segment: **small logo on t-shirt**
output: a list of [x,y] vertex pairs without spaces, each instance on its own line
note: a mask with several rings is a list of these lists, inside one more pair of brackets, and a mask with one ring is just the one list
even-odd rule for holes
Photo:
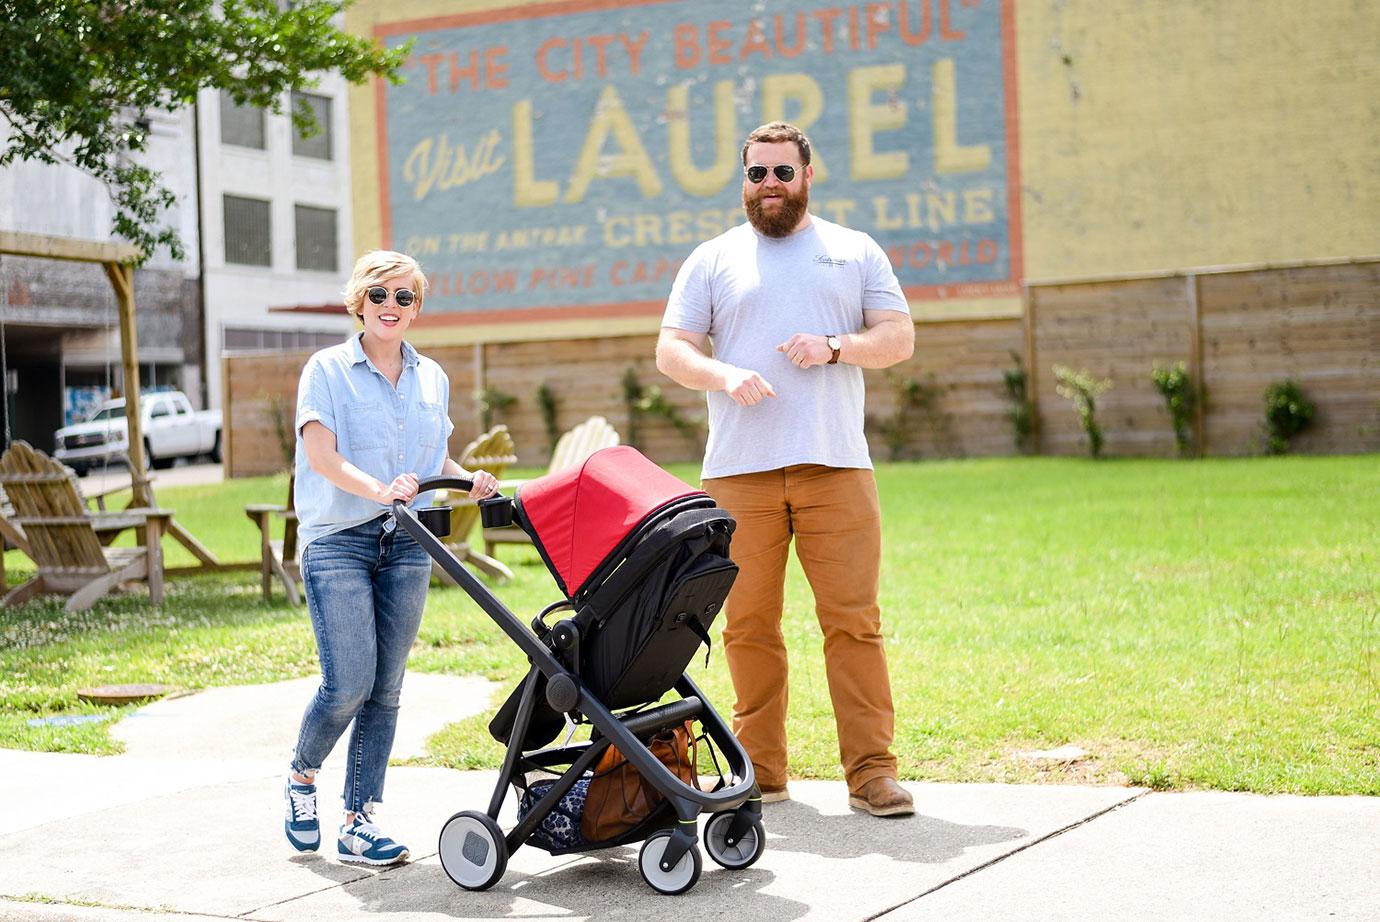
[[839,258],[834,258],[824,254],[816,256],[814,262],[821,265],[827,265],[837,267],[842,267],[846,266],[846,260]]

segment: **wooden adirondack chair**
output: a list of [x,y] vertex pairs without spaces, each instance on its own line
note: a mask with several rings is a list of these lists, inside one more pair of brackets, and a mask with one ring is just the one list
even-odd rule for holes
[[27,537],[20,526],[14,522],[16,514],[7,497],[0,489],[0,592],[3,592],[6,584],[6,576],[4,552],[16,548],[32,559]]
[[[479,521],[479,505],[466,495],[457,493],[445,500],[451,508],[450,519],[450,535],[444,540],[449,549],[462,561],[470,564],[483,573],[495,579],[506,581],[514,576],[509,568],[471,545],[469,538]],[[461,466],[470,471],[482,469],[500,479],[508,466],[516,462],[514,443],[506,425],[497,425],[468,444],[456,460]],[[433,574],[446,584],[454,585],[454,581],[437,565],[433,565]]]
[[[167,510],[132,508],[116,512],[95,512],[88,510],[67,468],[21,441],[14,443],[0,459],[0,483],[15,512],[9,524],[17,527],[28,546],[27,552],[37,566],[37,576],[6,594],[0,605],[9,607],[46,593],[70,595],[65,611],[82,611],[120,584],[136,580],[147,582],[152,603],[161,605],[163,589],[162,537],[173,515]],[[131,548],[105,548],[101,535],[133,528],[143,531],[143,546]]]
[[[620,436],[611,424],[602,416],[593,416],[561,435],[554,449],[547,470],[548,475],[580,463],[598,450],[620,444]],[[531,544],[530,536],[515,525],[501,528],[484,528],[485,555],[493,558],[497,544]],[[500,481],[500,488],[506,490],[520,486],[525,480]]]
[[[289,478],[286,503],[282,505],[270,504],[252,504],[245,506],[245,514],[259,529],[261,541],[261,587],[264,600],[270,602],[272,595],[272,583],[275,576],[282,582],[289,602],[295,606],[302,601],[297,587],[301,580],[300,569],[296,559],[298,521],[294,506],[295,474]],[[279,540],[272,537],[273,522],[280,517],[284,521],[283,538]]]
[[[22,528],[15,521],[17,513],[0,485],[0,593],[3,593],[6,582],[6,573],[3,550],[17,549],[32,559],[28,540]],[[102,544],[109,545],[120,532],[135,527],[142,522],[142,517],[102,517],[93,523]],[[81,483],[72,469],[64,466],[64,470],[85,503],[95,501],[98,512],[107,512],[106,501],[110,495],[128,490],[128,486],[109,487],[94,493],[82,489]]]

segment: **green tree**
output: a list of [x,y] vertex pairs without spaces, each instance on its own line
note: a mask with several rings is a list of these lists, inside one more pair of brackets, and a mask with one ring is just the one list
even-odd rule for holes
[[[275,0],[8,0],[0,9],[0,43],[6,58],[0,86],[0,135],[4,135],[0,169],[22,160],[74,166],[104,183],[115,205],[113,231],[141,248],[144,260],[163,245],[179,260],[185,255],[176,233],[163,215],[176,201],[157,173],[136,161],[149,139],[145,113],[189,106],[204,87],[226,91],[235,101],[281,113],[286,91],[315,86],[317,73],[336,71],[355,84],[375,74],[394,80],[409,49],[384,50],[373,41],[342,33],[331,21],[350,0],[311,0],[282,6]],[[301,108],[292,114],[298,130],[308,133],[319,129],[309,111]]]

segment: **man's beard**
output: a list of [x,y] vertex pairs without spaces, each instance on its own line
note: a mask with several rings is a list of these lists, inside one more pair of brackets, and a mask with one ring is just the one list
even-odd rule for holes
[[744,195],[743,202],[746,214],[750,222],[758,232],[767,237],[782,238],[790,235],[796,228],[807,209],[809,198],[809,191],[802,181],[800,193],[793,193],[788,189],[783,189],[777,205],[770,211],[764,208],[760,195]]

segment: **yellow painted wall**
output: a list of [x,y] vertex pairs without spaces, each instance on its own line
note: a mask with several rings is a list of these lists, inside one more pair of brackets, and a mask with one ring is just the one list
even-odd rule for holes
[[[1015,0],[1024,279],[1111,277],[1192,267],[1304,261],[1380,255],[1380,2],[1352,0]],[[355,245],[360,252],[380,242],[373,88],[351,90]],[[350,30],[369,35],[375,23],[512,7],[514,1],[362,0],[346,14]],[[655,329],[655,317],[521,327],[520,338],[625,333]],[[1011,314],[1018,301],[917,303],[917,318]],[[503,337],[514,333],[506,327],[428,329],[430,338],[448,341]]]
[[1117,0],[1068,2],[1019,0],[1017,27],[1026,279],[1116,275],[1189,267],[1380,255],[1380,3],[1363,0]]
[[[380,205],[377,186],[379,162],[376,129],[374,80],[367,85],[350,87],[349,104],[351,132],[350,152],[353,192],[353,228],[356,252],[378,248],[382,240]],[[346,30],[359,35],[370,36],[376,24],[479,12],[490,9],[503,9],[529,4],[534,0],[359,0],[346,11]]]

